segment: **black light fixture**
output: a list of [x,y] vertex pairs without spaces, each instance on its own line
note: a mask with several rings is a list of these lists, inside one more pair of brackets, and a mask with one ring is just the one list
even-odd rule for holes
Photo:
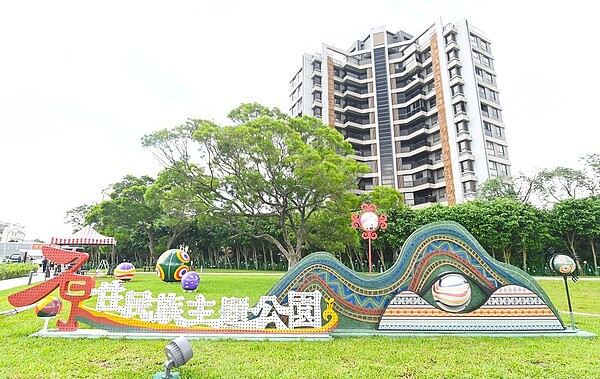
[[165,352],[167,359],[164,364],[166,369],[166,372],[156,372],[152,379],[179,379],[180,377],[179,372],[171,372],[172,369],[183,365],[189,361],[193,356],[193,350],[188,340],[185,337],[181,336],[171,340],[165,348]]

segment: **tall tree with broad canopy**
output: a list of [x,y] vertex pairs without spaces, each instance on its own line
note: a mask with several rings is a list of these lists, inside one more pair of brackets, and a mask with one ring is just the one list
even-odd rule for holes
[[[190,118],[184,125],[168,130],[161,130],[143,137],[141,145],[151,149],[160,161],[168,167],[179,170],[179,181],[171,185],[193,187],[195,197],[209,207],[211,214],[240,233],[247,234],[266,240],[275,245],[288,261],[288,267],[292,267],[301,259],[308,235],[312,232],[309,221],[319,210],[324,211],[342,195],[356,188],[359,174],[367,172],[368,167],[347,156],[354,153],[352,146],[343,140],[342,135],[333,128],[326,126],[317,118],[306,116],[292,119],[275,108],[271,110],[259,104],[243,104],[229,113],[229,118],[238,123],[232,126],[220,126],[210,121]],[[281,240],[267,232],[260,230],[249,233],[248,223],[257,226],[251,221],[257,218],[275,218],[280,229]],[[199,154],[194,158],[190,144],[197,146]]]

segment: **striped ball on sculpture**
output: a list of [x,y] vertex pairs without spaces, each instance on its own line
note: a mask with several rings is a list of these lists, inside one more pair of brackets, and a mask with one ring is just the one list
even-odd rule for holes
[[62,302],[59,298],[52,296],[48,296],[37,302],[35,309],[35,313],[37,317],[44,318],[50,318],[54,317],[58,315],[62,309]]
[[133,264],[132,264],[128,262],[123,262],[118,265],[117,266],[114,271],[114,277],[117,279],[124,281],[130,281],[135,276],[136,270]]
[[188,264],[190,261],[190,256],[182,250],[178,249],[170,249],[161,254],[157,261],[156,268],[156,272],[160,279],[165,282],[180,282],[183,276],[190,271]]
[[442,309],[448,312],[456,313],[460,312],[466,308],[471,298],[471,288],[467,280],[461,274],[447,274],[438,279],[434,284],[432,288],[432,292],[433,298],[438,306]]

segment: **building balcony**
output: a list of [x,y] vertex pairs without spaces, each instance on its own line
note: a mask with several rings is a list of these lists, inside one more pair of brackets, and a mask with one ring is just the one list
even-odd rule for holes
[[430,196],[415,197],[414,200],[414,205],[416,205],[428,203],[436,203],[437,201],[437,196],[435,195],[428,195]]

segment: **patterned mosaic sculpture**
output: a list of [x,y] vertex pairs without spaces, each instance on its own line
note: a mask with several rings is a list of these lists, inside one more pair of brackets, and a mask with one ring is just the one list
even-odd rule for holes
[[[96,289],[94,277],[76,273],[88,258],[88,254],[63,250],[49,246],[42,247],[44,255],[58,264],[74,263],[70,268],[58,276],[9,296],[9,302],[17,307],[35,304],[58,288],[61,299],[70,303],[68,319],[56,321],[60,332],[76,332],[79,321],[104,331],[130,334],[169,333],[215,337],[239,338],[312,338],[360,331],[381,334],[427,332],[498,332],[522,334],[528,332],[559,332],[567,329],[548,297],[534,279],[520,269],[493,259],[463,227],[453,222],[438,222],[418,229],[407,240],[396,263],[384,273],[376,274],[357,273],[349,269],[329,253],[313,253],[302,260],[287,273],[252,307],[248,298],[222,297],[220,310],[211,309],[217,304],[198,293],[192,301],[174,293],[153,295],[150,291],[128,291],[121,280],[103,283]],[[190,257],[175,249],[159,259],[158,265],[165,276],[180,276]],[[95,310],[82,302],[93,296],[97,297]],[[171,275],[169,262],[178,261]],[[566,266],[557,260],[556,266]]]
[[438,222],[424,226],[416,231],[408,238],[401,251],[399,258],[391,268],[381,274],[365,275],[352,271],[329,253],[312,253],[295,266],[271,288],[267,295],[274,295],[282,304],[286,304],[286,294],[290,291],[320,291],[324,296],[335,299],[333,308],[340,318],[336,331],[361,329],[402,332],[427,331],[500,331],[504,332],[549,331],[562,331],[566,328],[549,298],[533,278],[520,269],[493,259],[464,227],[454,222]]

